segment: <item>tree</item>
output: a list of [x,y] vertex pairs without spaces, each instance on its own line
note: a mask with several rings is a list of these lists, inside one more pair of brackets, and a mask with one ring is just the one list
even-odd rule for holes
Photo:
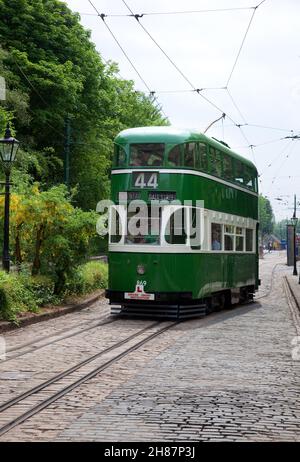
[[259,195],[259,214],[260,230],[262,237],[262,238],[267,234],[271,234],[273,230],[274,224],[274,216],[271,204],[269,200],[265,197],[261,195]]
[[[63,169],[57,160],[63,160],[66,139],[65,122],[69,117],[71,130],[70,149],[70,182],[72,187],[78,184],[77,204],[87,209],[94,209],[97,202],[109,194],[108,173],[111,164],[112,142],[115,135],[124,128],[147,125],[160,125],[168,123],[163,117],[153,98],[135,90],[133,82],[117,78],[118,67],[113,63],[105,64],[90,39],[90,32],[81,27],[79,15],[70,11],[63,2],[56,0],[0,0],[0,40],[3,48],[0,54],[0,74],[6,78],[8,90],[8,100],[2,104],[14,120],[17,136],[31,153],[32,160],[30,174],[46,188],[63,181]],[[47,172],[54,160],[56,167],[55,174],[48,179]]]

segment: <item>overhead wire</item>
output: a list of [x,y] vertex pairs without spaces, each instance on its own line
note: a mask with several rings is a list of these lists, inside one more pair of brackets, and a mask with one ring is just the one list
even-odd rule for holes
[[[224,12],[240,10],[248,10],[253,9],[256,7],[254,6],[250,7],[239,7],[225,8],[213,9],[191,10],[178,11],[156,12],[151,12],[141,13],[137,15],[140,17],[146,16],[161,15],[171,15],[190,14],[201,13],[220,12]],[[132,14],[107,14],[106,17],[128,17],[132,16]],[[98,14],[92,13],[79,12],[80,15],[92,16],[96,16]]]
[[[128,10],[130,14],[124,15],[107,15],[99,12],[91,0],[88,0],[90,4],[96,12],[96,15],[100,17],[118,45],[126,58],[129,62],[151,95],[155,98],[155,95],[161,93],[182,93],[193,92],[198,94],[208,103],[223,114],[224,113],[233,123],[233,125],[239,128],[243,137],[247,143],[247,147],[251,149],[251,152],[255,162],[254,148],[261,145],[270,143],[269,142],[263,143],[259,145],[255,145],[250,143],[242,128],[244,126],[256,126],[247,123],[245,118],[234,99],[228,88],[229,83],[236,67],[252,23],[254,18],[255,13],[261,4],[267,0],[263,0],[254,7],[234,8],[235,9],[253,10],[252,14],[244,35],[225,87],[209,87],[197,88],[160,45],[141,22],[140,19],[144,16],[152,14],[175,14],[184,13],[184,11],[178,12],[152,13],[135,14],[126,1],[122,0],[123,3]],[[191,90],[169,90],[153,91],[142,77],[115,36],[105,20],[105,18],[111,16],[122,16],[133,17],[137,21],[139,25],[164,55],[171,64],[188,84],[191,88]],[[235,120],[226,114],[221,108],[202,93],[204,90],[226,90],[233,105],[244,123],[237,124]],[[199,12],[219,11],[224,10],[228,11],[233,9],[200,10],[196,10]],[[267,128],[269,127],[261,126],[261,128]],[[222,119],[223,127],[224,130],[224,124]]]
[[[96,7],[91,0],[87,0],[96,12],[98,17],[102,20],[104,24],[122,52],[125,57],[138,76],[154,99],[158,102],[157,98],[155,96],[155,92],[153,92],[133,63],[115,35],[105,20],[106,15],[100,13]],[[161,108],[161,112],[163,113],[166,118],[168,118],[167,116]]]

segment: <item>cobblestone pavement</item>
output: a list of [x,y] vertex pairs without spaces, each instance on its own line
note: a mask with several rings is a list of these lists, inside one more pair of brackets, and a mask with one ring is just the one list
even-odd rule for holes
[[[263,284],[255,303],[246,305],[180,324],[128,356],[56,402],[40,413],[2,436],[1,441],[33,440],[81,441],[216,441],[300,441],[300,412],[299,381],[300,361],[292,358],[292,341],[299,331],[299,316],[293,307],[288,306],[283,283],[283,276],[292,270],[286,267],[283,254],[275,253],[265,255],[261,263],[261,275]],[[21,363],[21,358],[0,364],[0,402],[5,401],[10,396],[27,388],[58,371],[116,340],[145,325],[148,321],[121,320],[112,324],[80,334],[24,356]],[[2,374],[15,372],[16,376],[23,371],[29,372],[27,378],[12,380],[4,380]],[[24,329],[24,338],[17,338],[25,342],[26,334],[37,325]],[[71,314],[68,320],[76,325]],[[64,322],[60,318],[50,323]]]

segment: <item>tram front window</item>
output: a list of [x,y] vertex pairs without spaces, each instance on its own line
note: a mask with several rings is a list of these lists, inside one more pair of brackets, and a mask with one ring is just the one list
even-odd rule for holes
[[138,211],[128,211],[127,216],[127,233],[125,237],[125,244],[146,245],[160,245],[160,233],[161,211],[160,207],[152,207],[148,206],[143,209],[139,209]]
[[151,167],[158,166],[162,166],[164,158],[164,151],[165,145],[161,143],[148,143],[144,144],[131,144],[130,155],[130,166],[147,166]]

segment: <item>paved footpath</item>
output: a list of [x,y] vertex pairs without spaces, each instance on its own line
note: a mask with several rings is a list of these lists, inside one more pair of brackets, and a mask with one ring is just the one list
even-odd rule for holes
[[[265,256],[261,263],[261,275],[263,284],[255,303],[213,314],[204,318],[182,323],[128,356],[90,381],[54,403],[39,414],[4,435],[0,440],[5,441],[179,441],[300,441],[300,396],[299,391],[300,353],[297,349],[297,338],[300,334],[299,308],[286,298],[285,275],[291,274],[291,268],[286,268],[283,254],[274,252]],[[119,326],[119,334],[126,327],[125,319]],[[68,340],[68,348],[77,347]],[[73,336],[74,342],[79,342],[78,337]],[[86,346],[82,343],[83,354]],[[135,327],[132,320],[130,326]]]

